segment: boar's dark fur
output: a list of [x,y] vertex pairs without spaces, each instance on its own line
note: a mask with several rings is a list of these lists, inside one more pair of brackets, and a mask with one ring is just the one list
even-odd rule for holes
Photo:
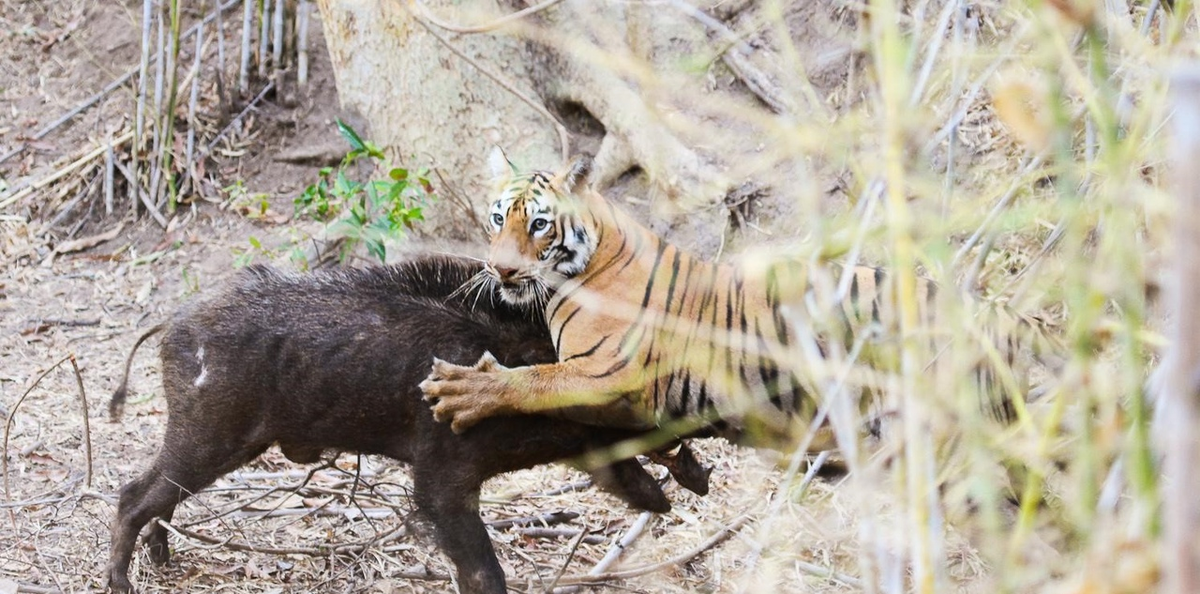
[[[435,421],[417,386],[427,374],[434,356],[462,364],[474,363],[486,349],[506,365],[519,366],[557,360],[545,323],[533,313],[512,309],[485,296],[469,307],[448,297],[480,268],[470,260],[428,256],[393,266],[295,275],[257,266],[242,271],[224,288],[186,303],[168,322],[142,336],[137,344],[159,329],[164,331],[160,348],[163,382],[169,415],[161,449],[149,470],[122,488],[112,531],[109,584],[114,591],[131,591],[128,570],[138,531],[155,518],[170,519],[178,503],[278,443],[285,455],[296,462],[315,462],[324,448],[384,455],[412,464],[416,509],[431,527],[436,541],[455,564],[461,592],[504,594],[505,578],[478,512],[479,487],[487,477],[566,458],[639,435],[631,432],[590,427],[542,416],[492,418],[461,437]],[[670,507],[657,482],[632,458],[594,471],[599,483],[635,507],[664,512]],[[145,540],[153,561],[168,561],[167,530],[155,522]],[[707,474],[684,448],[680,457],[694,487],[707,488]],[[109,409],[119,419],[126,395],[127,371]]]

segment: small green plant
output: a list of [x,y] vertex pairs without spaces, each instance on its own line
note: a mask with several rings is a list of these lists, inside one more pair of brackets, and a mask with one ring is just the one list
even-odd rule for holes
[[275,255],[275,253],[262,245],[261,241],[256,236],[250,236],[248,240],[250,248],[247,249],[233,248],[234,260],[233,265],[237,268],[243,268],[253,263],[255,257],[262,256],[268,259],[272,259]]
[[[359,243],[364,244],[370,254],[382,261],[386,259],[387,244],[402,237],[405,229],[411,229],[416,222],[424,220],[422,209],[435,195],[426,170],[411,171],[405,168],[392,166],[380,148],[373,143],[363,139],[352,127],[337,119],[336,126],[351,147],[336,169],[331,167],[321,168],[317,182],[307,187],[295,201],[296,216],[307,216],[326,223],[330,238],[342,238],[346,241],[341,254],[343,259]],[[361,159],[371,162],[370,172],[387,171],[386,178],[360,181],[356,173],[364,171]]]

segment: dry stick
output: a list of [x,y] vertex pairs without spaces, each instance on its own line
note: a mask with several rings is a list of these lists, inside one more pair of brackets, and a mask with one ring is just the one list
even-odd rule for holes
[[270,81],[260,92],[257,96],[253,98],[239,114],[232,120],[211,140],[206,149],[205,154],[210,154],[215,146],[232,127],[236,124],[273,88],[274,88],[274,81]]
[[602,574],[608,570],[617,560],[626,549],[638,538],[645,528],[653,514],[648,512],[642,512],[622,538],[609,549],[605,555],[588,573],[589,576],[594,576]]
[[310,18],[311,5],[309,0],[300,0],[297,9],[297,85],[303,87],[307,85],[308,71],[308,30]]
[[106,148],[105,155],[105,168],[104,191],[106,215],[111,215],[114,202],[114,177],[115,169],[114,165],[115,157],[113,149],[113,142],[110,134]]
[[687,562],[731,537],[737,530],[749,520],[749,514],[744,514],[696,547],[668,560],[622,571],[582,576],[568,576],[559,582],[568,585],[593,585],[640,576],[656,572],[668,567],[676,566]]
[[267,55],[269,47],[270,27],[270,18],[269,20],[271,0],[262,0],[260,19],[260,32],[259,47],[257,71],[260,78],[266,78]]
[[799,560],[794,560],[795,567],[799,570],[810,575],[840,582],[855,589],[862,589],[862,581],[855,577],[840,573],[829,568],[825,568],[817,565]]
[[783,92],[772,82],[768,76],[749,62],[749,55],[754,51],[748,44],[725,24],[684,0],[672,0],[671,4],[677,9],[697,20],[713,33],[723,38],[729,45],[728,51],[722,52],[721,57],[726,66],[745,84],[747,88],[774,112],[780,114],[795,113],[795,108],[786,98]]
[[[453,53],[473,66],[481,73],[528,105],[552,123],[559,135],[562,159],[566,161],[569,157],[570,146],[569,135],[564,125],[560,122],[542,105],[515,88],[509,83],[484,67],[450,43],[448,39],[439,34],[426,20],[415,12],[413,12],[413,18],[433,36]],[[421,6],[417,2],[415,6]]]
[[514,532],[523,536],[533,538],[555,539],[567,537],[578,538],[582,536],[583,540],[589,544],[600,544],[608,540],[604,537],[599,535],[589,535],[586,529],[572,528],[557,528],[530,527],[526,528],[517,528],[513,529]]
[[578,535],[573,542],[566,558],[554,578],[545,590],[547,594],[554,592],[557,584],[562,578],[570,564],[573,560],[577,552],[579,547],[584,541],[587,534],[587,530],[580,530]]
[[243,0],[244,4],[242,30],[242,38],[238,80],[238,89],[241,94],[247,92],[249,84],[249,62],[250,62],[254,6],[254,0]]
[[917,80],[913,87],[909,102],[913,106],[919,105],[924,94],[925,86],[928,81],[934,63],[946,36],[945,33],[949,26],[951,17],[959,5],[958,0],[946,0],[938,23],[937,30],[933,36],[923,64]]
[[17,586],[17,592],[22,594],[26,593],[31,594],[61,594],[62,590],[55,588],[40,586],[23,582],[16,582]]
[[485,24],[476,26],[463,26],[449,23],[440,19],[435,15],[419,0],[410,0],[409,5],[422,18],[442,29],[461,34],[469,34],[487,32],[501,27],[556,5],[563,0],[548,0],[540,4],[528,7]]
[[131,172],[119,160],[114,162],[117,169],[124,176],[131,188],[135,190],[137,195],[152,217],[161,227],[166,228],[168,223],[164,216],[155,207],[148,193],[136,180]]
[[[399,529],[380,538],[361,542],[342,545],[327,545],[309,548],[284,548],[259,546],[232,540],[232,538],[220,539],[195,532],[172,524],[161,519],[156,519],[159,525],[181,537],[199,541],[206,544],[238,551],[282,555],[327,556],[331,554],[355,554],[392,539],[397,535],[402,535],[406,530]],[[438,574],[431,574],[426,577],[410,575],[401,576],[407,579],[449,579],[449,577],[438,577]]]
[[486,525],[498,530],[502,530],[511,527],[526,526],[535,524],[545,526],[569,522],[578,518],[580,514],[576,512],[564,511],[558,511],[532,516],[524,516],[486,522]]
[[8,474],[8,446],[12,422],[20,406],[28,395],[50,372],[74,356],[69,354],[56,362],[39,375],[37,379],[33,382],[11,408],[6,418],[2,452],[0,452],[0,472],[3,476],[3,483],[5,499],[5,503],[11,503],[9,479]]
[[86,455],[86,478],[85,483],[88,488],[92,487],[93,467],[93,459],[88,406],[82,377],[74,354],[72,353],[69,357],[74,373],[77,384],[82,413],[84,432],[84,439]]
[[1174,109],[1172,158],[1174,165],[1174,187],[1178,203],[1174,236],[1176,287],[1172,308],[1175,314],[1173,347],[1164,362],[1167,371],[1165,391],[1160,402],[1172,411],[1164,417],[1169,426],[1165,432],[1165,475],[1171,478],[1164,487],[1165,561],[1164,594],[1200,592],[1200,547],[1194,536],[1200,531],[1200,503],[1194,495],[1200,491],[1200,474],[1197,470],[1198,426],[1200,422],[1200,319],[1192,315],[1193,305],[1200,296],[1200,168],[1195,166],[1200,158],[1200,63],[1193,62],[1173,73],[1171,81]]
[[[21,190],[7,196],[0,196],[0,210],[29,195],[49,185],[82,167],[89,164],[97,157],[105,152],[109,147],[102,146],[87,153],[83,156],[55,172],[33,183]],[[120,145],[133,138],[133,132],[129,131],[114,140],[112,145]]]

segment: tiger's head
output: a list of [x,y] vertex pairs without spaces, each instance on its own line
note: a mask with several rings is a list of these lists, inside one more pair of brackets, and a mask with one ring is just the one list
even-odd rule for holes
[[583,271],[595,251],[597,234],[590,217],[583,217],[583,199],[575,193],[584,189],[592,164],[590,157],[576,156],[558,173],[541,172],[519,173],[497,146],[490,155],[489,162],[499,195],[490,204],[487,223],[490,239],[490,249],[485,271],[498,285],[501,298],[513,304],[544,304],[550,291]]

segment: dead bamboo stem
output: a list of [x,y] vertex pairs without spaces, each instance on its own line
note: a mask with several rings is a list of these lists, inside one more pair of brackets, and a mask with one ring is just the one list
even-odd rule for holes
[[136,213],[138,189],[136,185],[139,168],[139,155],[140,149],[144,142],[144,129],[147,88],[147,81],[150,57],[150,42],[153,14],[152,10],[153,0],[144,0],[143,5],[142,41],[141,60],[139,67],[139,74],[136,115],[133,146],[131,150],[131,167],[133,178],[135,182],[130,189],[130,210]]
[[276,78],[277,86],[279,83],[278,77],[283,68],[284,25],[285,15],[285,2],[282,0],[277,0],[274,5],[272,24],[272,62],[273,74]]
[[173,155],[174,114],[180,85],[178,74],[178,61],[180,50],[180,12],[179,0],[168,0],[167,5],[168,15],[170,19],[170,30],[168,62],[167,70],[168,74],[167,104],[165,111],[161,112],[161,118],[163,133],[162,156],[160,160],[162,164],[162,178],[166,184],[168,213],[174,212],[177,198],[177,189],[174,182]]
[[300,0],[297,9],[297,82],[298,86],[303,87],[307,85],[308,69],[308,30],[310,18],[311,5],[308,0]]
[[1200,64],[1193,64],[1176,72],[1171,81],[1174,107],[1173,133],[1174,190],[1177,196],[1178,210],[1175,219],[1175,263],[1177,284],[1173,305],[1175,320],[1172,349],[1164,361],[1167,373],[1165,392],[1160,404],[1169,410],[1163,417],[1171,426],[1160,432],[1165,435],[1165,468],[1168,479],[1164,493],[1165,532],[1164,594],[1200,592],[1200,547],[1195,537],[1200,528],[1200,503],[1194,495],[1200,491],[1200,474],[1197,470],[1198,452],[1197,426],[1200,422],[1200,324],[1191,307],[1200,296],[1200,169],[1195,166],[1200,156]]
[[196,114],[198,99],[201,62],[203,51],[203,37],[204,29],[202,25],[196,32],[196,37],[194,61],[190,74],[191,80],[187,119],[188,125],[185,153],[185,173],[190,174],[193,170],[193,158],[197,125]]
[[254,4],[254,0],[244,0],[244,4],[242,30],[242,39],[238,81],[238,89],[239,93],[247,93],[249,84],[249,66],[251,50]]
[[162,139],[162,129],[161,122],[163,89],[164,89],[166,46],[163,9],[155,12],[156,19],[157,43],[155,56],[155,84],[153,104],[155,126],[149,159],[149,171],[147,191],[152,203],[156,202],[158,183],[161,173],[160,162]]
[[114,174],[115,170],[114,166],[115,156],[113,149],[113,142],[110,134],[109,140],[106,145],[105,161],[104,197],[105,203],[106,215],[111,215],[114,204]]
[[267,74],[267,63],[270,33],[270,0],[262,0],[260,19],[260,33],[257,71],[260,78],[265,78]]

